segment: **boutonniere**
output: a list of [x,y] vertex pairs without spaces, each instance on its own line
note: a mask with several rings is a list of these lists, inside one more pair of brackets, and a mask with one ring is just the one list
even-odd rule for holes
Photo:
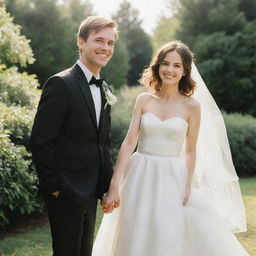
[[102,86],[106,101],[106,103],[104,107],[104,109],[106,108],[107,104],[112,105],[113,105],[118,101],[117,97],[113,94],[107,83],[104,81],[103,80]]

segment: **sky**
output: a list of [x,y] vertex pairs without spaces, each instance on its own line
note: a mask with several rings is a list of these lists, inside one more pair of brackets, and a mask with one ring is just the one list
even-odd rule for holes
[[[140,17],[142,20],[142,26],[145,31],[150,34],[152,34],[152,32],[157,23],[158,17],[161,15],[168,15],[166,0],[128,0],[134,8],[138,9],[140,13]],[[99,15],[107,18],[111,18],[111,15],[115,13],[119,8],[120,3],[124,0],[92,0],[91,3],[93,4],[93,8],[97,15]]]

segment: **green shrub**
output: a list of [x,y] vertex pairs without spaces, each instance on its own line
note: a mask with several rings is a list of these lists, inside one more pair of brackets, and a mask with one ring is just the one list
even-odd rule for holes
[[26,36],[21,35],[21,26],[17,25],[13,23],[13,17],[11,17],[9,13],[6,12],[5,6],[1,0],[0,3],[0,58],[0,63],[7,63],[18,64],[24,67],[28,64],[32,64],[35,60],[33,54],[32,49],[29,44],[30,40],[25,37]]
[[38,102],[39,94],[37,90],[38,84],[37,80],[36,80],[34,75],[29,75],[26,73],[19,73],[17,67],[12,67],[7,69],[2,65],[0,65],[0,101],[4,103],[9,106],[14,105],[26,106],[26,107],[31,109],[35,108]]
[[0,196],[0,227],[3,227],[8,224],[10,220],[19,215],[28,214],[41,209],[40,205],[37,198],[37,186],[36,188],[37,179],[34,173],[30,173],[29,171],[31,163],[30,155],[23,146],[16,146],[9,140],[9,136],[7,132],[0,128]]
[[224,119],[226,124],[228,136],[232,154],[234,164],[237,172],[239,176],[250,175],[256,175],[256,119],[249,115],[233,114],[224,114]]
[[14,144],[26,146],[24,147],[29,148],[29,144],[31,131],[34,115],[34,111],[32,110],[27,109],[24,107],[14,106],[10,106],[8,107],[4,104],[0,102],[0,119],[2,123],[4,129],[8,130],[9,135],[11,140]]
[[33,167],[31,159],[31,155],[23,145],[28,147],[31,127],[34,111],[39,99],[39,94],[37,89],[38,85],[35,75],[30,75],[24,72],[20,73],[17,67],[10,65],[17,65],[25,67],[26,65],[34,62],[32,50],[29,44],[29,40],[20,34],[21,27],[13,23],[13,19],[6,11],[4,5],[0,5],[0,227],[4,227],[15,217],[19,215],[28,214],[38,210],[41,208],[37,198],[37,189],[36,187],[37,179],[34,172],[32,172]]

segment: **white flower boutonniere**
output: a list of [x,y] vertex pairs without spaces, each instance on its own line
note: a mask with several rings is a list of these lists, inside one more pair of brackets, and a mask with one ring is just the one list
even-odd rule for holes
[[105,109],[107,105],[107,104],[111,105],[115,104],[118,100],[116,96],[112,93],[108,85],[105,81],[103,81],[102,86],[106,101],[106,103],[104,107]]

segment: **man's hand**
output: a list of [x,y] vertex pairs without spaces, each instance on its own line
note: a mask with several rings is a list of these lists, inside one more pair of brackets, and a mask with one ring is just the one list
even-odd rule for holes
[[115,208],[119,207],[120,204],[119,193],[115,192],[114,194],[112,190],[112,194],[111,192],[107,192],[109,193],[103,195],[103,198],[101,204],[102,211],[105,213],[111,213],[114,209]]
[[107,202],[107,194],[105,194],[104,193],[103,198],[101,202],[101,208],[103,212],[107,214],[107,213],[111,213],[113,211],[114,207],[112,203]]
[[51,194],[54,196],[56,197],[54,198],[58,198],[58,197],[60,193],[60,191],[56,191]]

